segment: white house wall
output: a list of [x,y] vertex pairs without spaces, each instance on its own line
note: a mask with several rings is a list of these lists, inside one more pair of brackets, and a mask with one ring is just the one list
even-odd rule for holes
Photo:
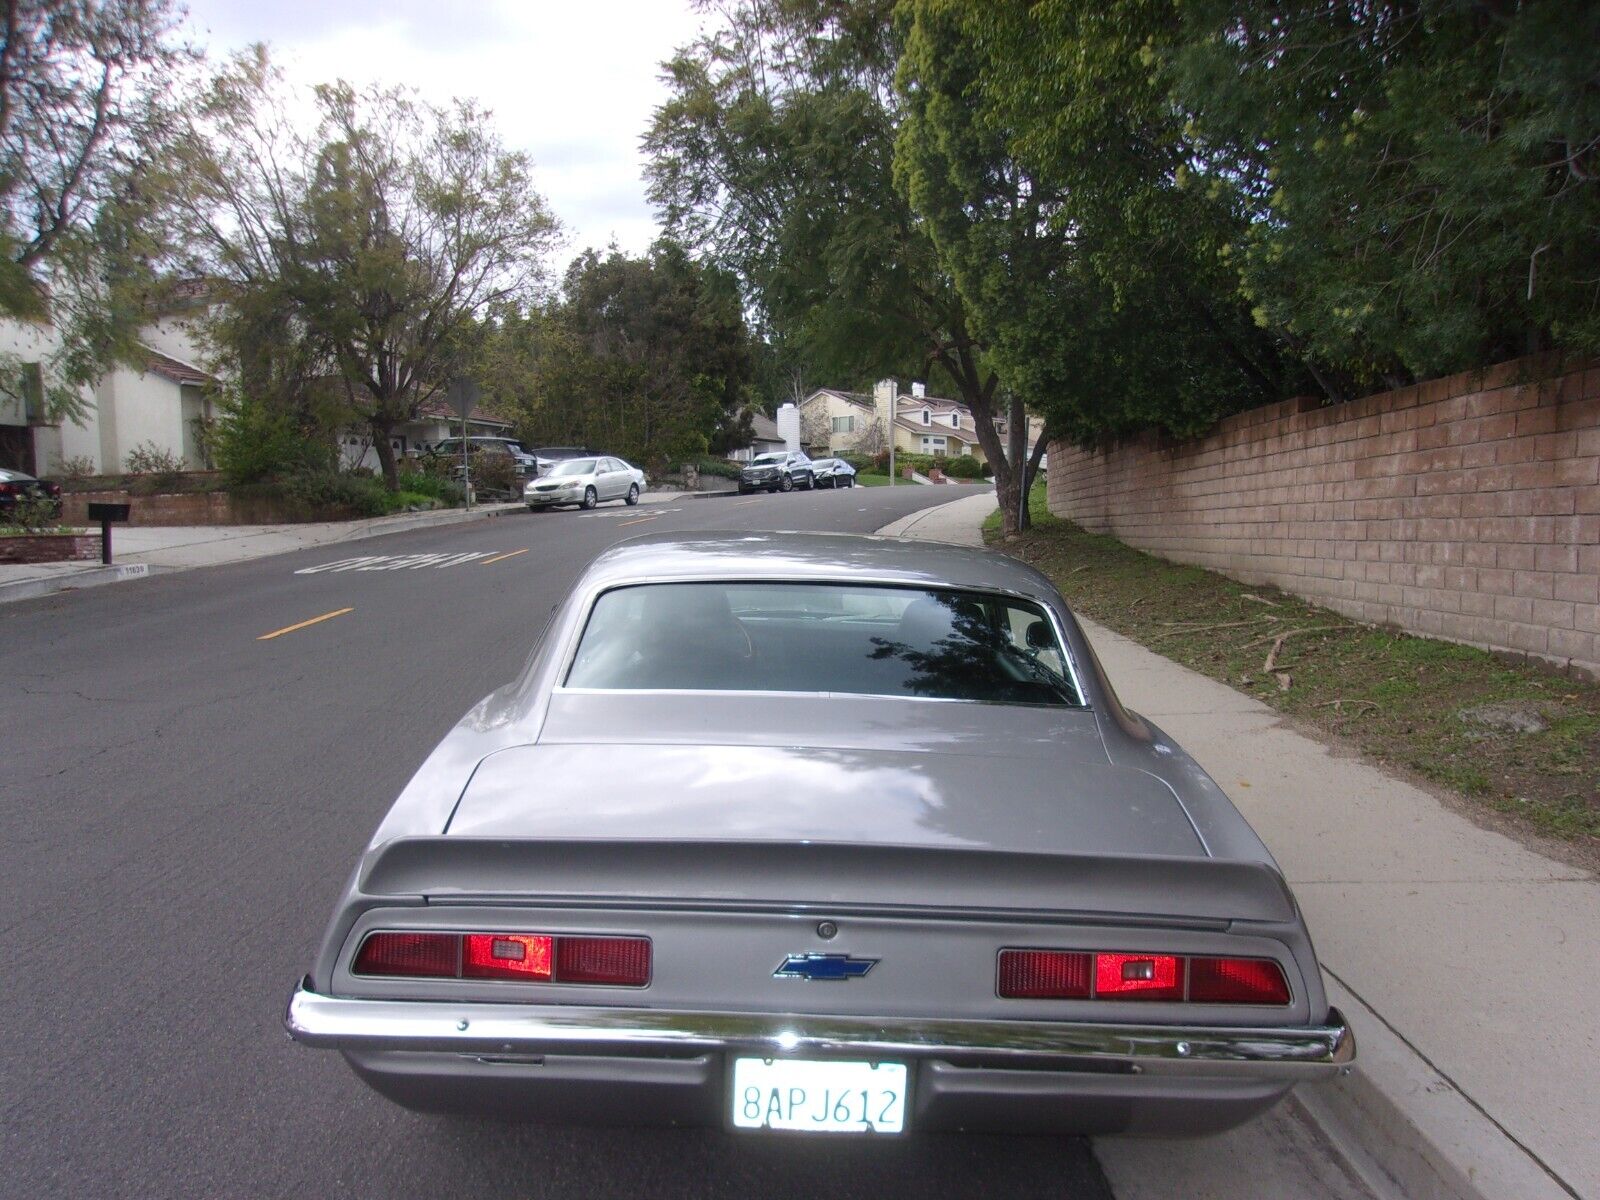
[[[90,458],[98,469],[100,465],[98,411],[93,391],[83,387],[79,392],[85,412],[81,425],[65,421],[58,425],[35,425],[32,430],[35,465],[39,473],[48,475],[57,471],[64,457],[83,456]],[[49,360],[60,350],[59,341],[52,326],[8,319],[0,321],[0,356],[11,356],[23,363],[42,363],[45,367],[47,388]],[[0,394],[0,424],[23,426],[27,424],[22,401]]]
[[129,451],[148,443],[175,456],[182,457],[184,441],[180,384],[152,372],[139,372],[126,367],[117,367],[101,383],[102,400],[109,399],[115,410],[115,424],[110,438],[102,437],[102,452],[107,472],[123,471]]

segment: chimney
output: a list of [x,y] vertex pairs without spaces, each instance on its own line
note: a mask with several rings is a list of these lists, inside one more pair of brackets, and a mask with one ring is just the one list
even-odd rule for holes
[[912,389],[912,397],[919,399],[926,398],[926,385],[922,382],[915,382],[911,385]]
[[895,414],[896,400],[898,389],[897,381],[892,378],[878,381],[874,388],[873,395],[875,415],[882,424],[885,434],[892,437],[891,428]]
[[792,403],[785,403],[778,408],[775,420],[779,435],[783,440],[788,451],[792,452],[800,450],[800,415],[797,406]]

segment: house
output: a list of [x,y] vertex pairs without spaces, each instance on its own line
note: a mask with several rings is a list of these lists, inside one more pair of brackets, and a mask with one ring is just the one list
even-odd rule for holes
[[[462,436],[462,420],[441,395],[422,403],[414,420],[401,424],[390,438],[397,459],[421,452],[446,438]],[[380,464],[372,443],[371,429],[353,425],[339,436],[341,462],[346,469],[357,467],[378,470]],[[513,422],[480,405],[473,410],[466,423],[468,436],[513,437]]]
[[726,456],[729,460],[737,462],[748,462],[761,454],[785,449],[785,440],[781,434],[775,421],[764,414],[758,412],[752,415],[752,439],[748,446],[730,451]]
[[8,377],[0,391],[0,464],[40,475],[56,474],[68,459],[87,464],[97,473],[121,472],[131,451],[146,445],[179,458],[190,470],[206,468],[204,430],[214,415],[209,392],[215,378],[196,363],[195,344],[180,318],[168,318],[145,329],[141,362],[118,365],[93,386],[79,389],[79,415],[56,421],[44,410],[45,372],[61,343],[49,323],[9,319],[0,321],[0,368]]
[[[870,395],[827,388],[818,389],[801,402],[802,440],[808,452],[816,455],[846,452],[875,453],[887,448],[884,426],[891,403],[894,409],[892,432],[896,451],[943,457],[969,455],[986,463],[971,410],[959,401],[927,396],[924,384],[913,384],[910,394],[900,392],[896,380],[879,381]],[[1043,421],[1029,416],[1028,443],[1031,447],[1042,433]],[[997,418],[994,429],[1003,438],[1008,437],[1007,420]]]

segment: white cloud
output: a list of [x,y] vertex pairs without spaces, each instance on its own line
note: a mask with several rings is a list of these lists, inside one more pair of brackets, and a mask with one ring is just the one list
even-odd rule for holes
[[641,253],[659,232],[645,196],[639,141],[654,109],[665,97],[658,65],[694,36],[701,23],[687,0],[589,0],[585,3],[534,0],[447,4],[428,0],[389,0],[381,5],[347,0],[189,0],[193,28],[215,57],[253,41],[266,41],[296,87],[332,80],[410,85],[434,102],[469,96],[491,110],[506,142],[534,158],[536,183],[563,224],[573,251],[615,240],[628,252]]

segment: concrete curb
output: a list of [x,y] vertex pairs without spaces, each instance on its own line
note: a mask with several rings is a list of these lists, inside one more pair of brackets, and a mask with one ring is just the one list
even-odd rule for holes
[[1358,1057],[1355,1072],[1329,1085],[1298,1088],[1289,1100],[1321,1132],[1362,1182],[1379,1197],[1413,1200],[1575,1200],[1577,1194],[1399,1035],[1389,1024],[1336,977],[1326,979],[1330,1002],[1340,1008],[1357,1033]]
[[73,590],[121,581],[125,579],[145,577],[152,573],[149,564],[136,563],[94,567],[84,570],[53,576],[0,583],[0,603],[30,599],[65,590]]

